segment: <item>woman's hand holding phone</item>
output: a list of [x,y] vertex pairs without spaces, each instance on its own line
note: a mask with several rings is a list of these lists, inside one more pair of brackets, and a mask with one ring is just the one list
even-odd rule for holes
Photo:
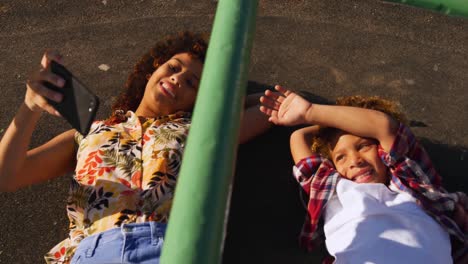
[[43,110],[53,115],[64,117],[71,125],[74,128],[83,135],[87,134],[94,119],[99,105],[99,98],[95,95],[67,70],[61,63],[61,57],[59,53],[54,51],[49,51],[44,54],[41,63],[41,68],[32,74],[30,79],[27,82],[27,90],[25,100],[26,105],[32,112],[39,112]]
[[51,62],[54,61],[61,64],[62,60],[61,55],[56,51],[46,51],[42,58],[40,69],[33,72],[28,79],[26,85],[27,89],[25,99],[26,106],[33,112],[40,112],[45,111],[56,116],[61,116],[59,112],[52,106],[48,103],[47,99],[57,102],[61,102],[63,98],[62,94],[47,88],[44,84],[44,82],[48,82],[60,88],[64,87],[65,80],[51,71]]

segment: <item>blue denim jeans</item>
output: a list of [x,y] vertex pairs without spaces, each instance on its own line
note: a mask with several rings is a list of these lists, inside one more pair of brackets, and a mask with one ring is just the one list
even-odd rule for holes
[[92,264],[107,264],[124,263],[159,264],[159,260],[161,253],[163,241],[166,229],[166,224],[151,222],[139,223],[125,224],[121,227],[112,229],[86,238],[81,241],[72,259],[71,264],[77,264],[81,263]]

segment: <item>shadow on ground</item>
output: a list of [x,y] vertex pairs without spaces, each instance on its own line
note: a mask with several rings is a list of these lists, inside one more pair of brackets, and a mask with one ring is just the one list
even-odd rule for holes
[[468,148],[464,147],[452,146],[424,138],[420,138],[420,141],[428,153],[436,169],[443,178],[443,184],[446,189],[451,192],[458,191],[468,192],[468,179],[467,175],[468,169]]

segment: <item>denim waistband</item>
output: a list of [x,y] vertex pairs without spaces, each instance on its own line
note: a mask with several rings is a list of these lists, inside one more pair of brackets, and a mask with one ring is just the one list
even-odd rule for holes
[[140,235],[148,233],[148,231],[150,231],[152,236],[163,237],[164,237],[166,230],[167,225],[162,223],[152,222],[145,222],[143,223],[137,223],[123,224],[120,228],[122,233],[130,235]]
[[91,257],[94,253],[99,244],[103,244],[121,237],[125,239],[136,238],[142,238],[146,237],[151,238],[151,245],[157,245],[160,238],[163,238],[165,234],[167,225],[162,223],[152,222],[145,222],[143,223],[136,223],[124,224],[120,227],[114,228],[88,237],[84,239],[80,242],[80,246],[84,246],[87,248],[86,253],[86,257]]

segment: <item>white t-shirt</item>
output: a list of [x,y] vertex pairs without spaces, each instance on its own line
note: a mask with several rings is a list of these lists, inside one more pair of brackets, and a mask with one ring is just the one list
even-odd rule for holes
[[387,263],[391,264],[400,263],[436,263],[445,264],[452,263],[451,252],[451,246],[448,233],[416,204],[416,200],[407,193],[393,191],[383,184],[373,183],[360,184],[344,179],[340,179],[337,186],[336,192],[325,207],[325,221],[324,228],[326,240],[326,246],[330,254],[334,256],[337,264],[348,263],[354,264],[367,263]]

